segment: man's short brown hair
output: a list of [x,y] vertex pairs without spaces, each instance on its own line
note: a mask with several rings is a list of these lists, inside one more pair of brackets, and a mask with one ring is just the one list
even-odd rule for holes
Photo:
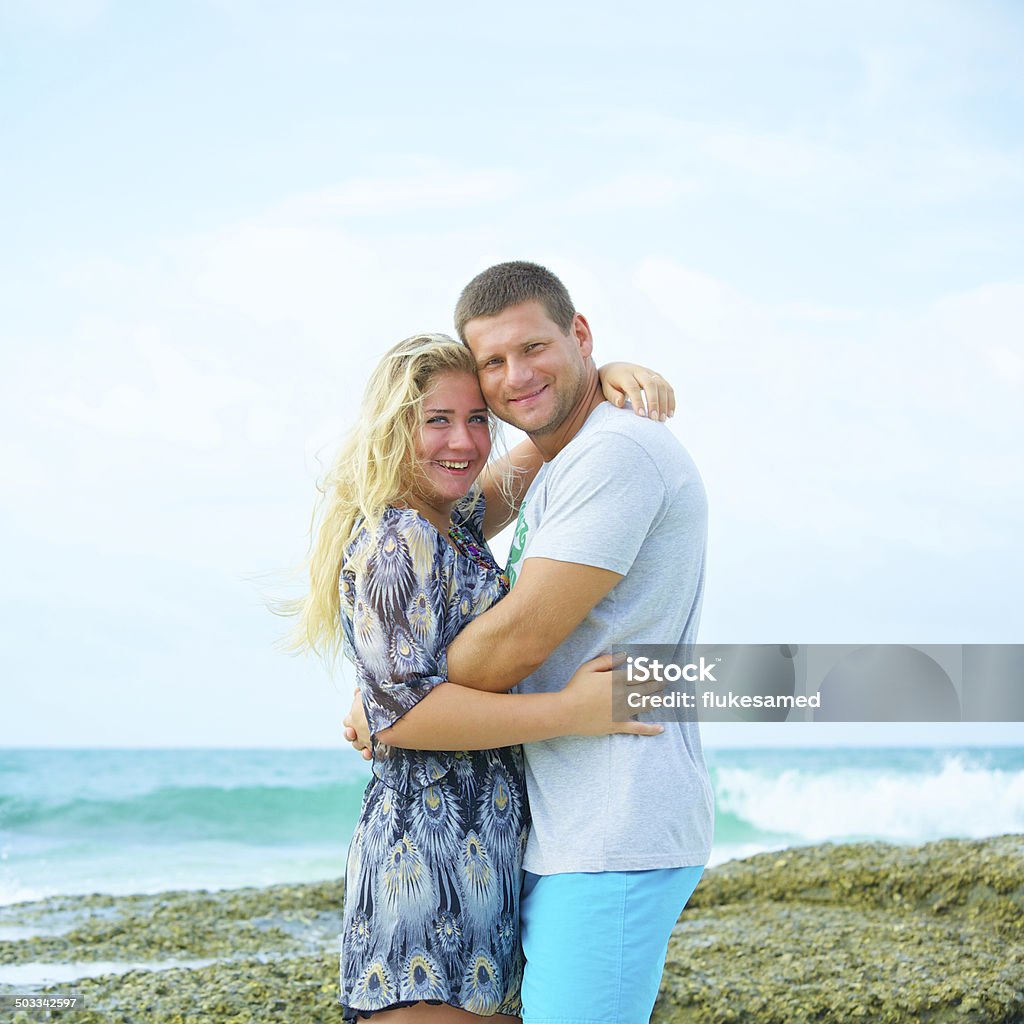
[[567,289],[557,277],[543,266],[525,261],[513,261],[495,265],[478,274],[462,291],[455,310],[455,325],[459,336],[465,344],[464,328],[469,321],[478,317],[496,316],[508,308],[528,301],[539,301],[544,307],[550,319],[565,333],[569,332],[576,312]]

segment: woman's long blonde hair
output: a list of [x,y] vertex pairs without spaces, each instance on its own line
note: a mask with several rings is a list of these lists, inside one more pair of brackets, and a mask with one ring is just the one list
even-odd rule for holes
[[420,402],[438,375],[448,370],[477,374],[474,358],[464,345],[443,334],[419,334],[402,341],[387,352],[368,381],[356,426],[344,440],[331,470],[317,486],[321,494],[311,525],[312,540],[308,562],[310,591],[304,598],[286,604],[285,611],[299,618],[287,646],[293,650],[313,650],[331,664],[336,658],[342,643],[339,580],[346,561],[346,549],[364,527],[373,534],[387,506],[407,495],[416,470],[415,444],[419,429]]

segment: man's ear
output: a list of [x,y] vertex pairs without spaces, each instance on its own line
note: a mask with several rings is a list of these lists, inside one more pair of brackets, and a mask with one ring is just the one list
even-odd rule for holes
[[589,325],[584,315],[576,312],[570,329],[570,333],[576,340],[583,358],[588,359],[592,355],[593,345],[593,339]]

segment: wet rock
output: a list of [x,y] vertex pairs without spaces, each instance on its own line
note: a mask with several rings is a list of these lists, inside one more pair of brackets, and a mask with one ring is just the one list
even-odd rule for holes
[[65,897],[4,908],[3,919],[26,923],[51,920],[59,914],[65,929],[59,934],[0,943],[0,965],[33,962],[61,963],[80,960],[131,960],[194,959],[235,956],[246,953],[298,953],[319,947],[319,940],[338,935],[343,891],[340,882],[288,885],[215,892],[172,892],[142,896],[99,896]]

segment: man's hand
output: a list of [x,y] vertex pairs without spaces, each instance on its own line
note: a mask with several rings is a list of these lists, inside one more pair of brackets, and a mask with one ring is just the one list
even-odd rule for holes
[[361,691],[357,687],[352,705],[347,716],[343,719],[345,739],[349,741],[352,747],[359,752],[364,760],[372,760],[372,749],[370,743],[369,729],[361,697]]
[[[653,736],[665,732],[662,724],[639,722],[631,719],[618,722],[611,721],[616,702],[612,701],[616,688],[622,690],[625,683],[618,683],[613,672],[627,660],[624,653],[599,656],[586,662],[578,669],[560,694],[570,707],[568,719],[573,725],[573,735],[590,736],[601,736],[613,733]],[[645,684],[630,684],[630,690],[643,696],[660,692],[665,684],[661,682],[649,682]],[[619,703],[626,705],[624,694]]]

